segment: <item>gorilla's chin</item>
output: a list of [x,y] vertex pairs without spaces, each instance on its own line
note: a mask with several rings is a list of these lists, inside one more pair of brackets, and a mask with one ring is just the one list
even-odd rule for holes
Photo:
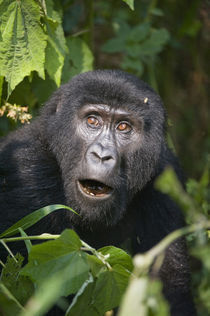
[[[126,193],[125,190],[117,191],[119,190],[114,190],[109,187],[108,188],[104,187],[98,182],[88,182],[84,181],[86,182],[82,182],[85,188],[81,188],[81,182],[74,188],[76,190],[69,190],[70,194],[66,194],[67,201],[67,205],[74,209],[79,215],[71,214],[71,223],[75,226],[82,226],[86,228],[90,229],[99,225],[104,228],[108,227],[115,226],[118,222],[123,216],[126,211],[127,205]],[[94,195],[89,194],[84,190],[95,190]],[[97,190],[99,190],[99,194]]]

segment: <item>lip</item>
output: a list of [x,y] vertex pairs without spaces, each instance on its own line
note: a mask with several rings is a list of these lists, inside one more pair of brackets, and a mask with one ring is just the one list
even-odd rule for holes
[[112,192],[113,192],[113,188],[112,188],[98,180],[94,179],[80,179],[82,180],[78,180],[77,182],[80,192],[89,198],[94,199],[105,199],[111,196]]

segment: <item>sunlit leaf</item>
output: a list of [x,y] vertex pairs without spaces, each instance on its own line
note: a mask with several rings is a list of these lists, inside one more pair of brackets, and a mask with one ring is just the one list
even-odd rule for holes
[[2,36],[0,44],[0,75],[5,77],[8,83],[8,95],[10,95],[12,90],[16,87],[16,85],[22,81],[24,77],[29,75],[33,71],[37,71],[40,77],[44,79],[44,66],[46,42],[46,36],[40,24],[40,10],[39,5],[35,1],[27,0],[18,1],[14,0],[0,0],[1,24],[0,32]]
[[123,0],[124,2],[128,4],[128,6],[132,9],[130,10],[134,10],[134,0]]
[[47,39],[46,57],[45,66],[50,77],[53,79],[57,86],[59,86],[61,81],[62,67],[63,69],[64,61],[67,50],[64,34],[62,26],[62,22],[58,12],[53,9],[53,2],[50,0],[46,1],[47,15],[45,18],[45,21],[47,29],[48,38]]

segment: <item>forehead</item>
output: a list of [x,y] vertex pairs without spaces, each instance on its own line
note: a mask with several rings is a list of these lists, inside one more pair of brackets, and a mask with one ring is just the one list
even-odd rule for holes
[[126,75],[122,76],[122,73],[117,71],[113,72],[105,71],[94,71],[96,72],[86,73],[82,74],[72,79],[69,84],[69,93],[74,95],[74,99],[79,99],[81,105],[88,104],[103,104],[115,107],[123,106],[124,107],[129,104],[129,110],[131,105],[135,105],[144,104],[145,98],[150,98],[154,96],[154,92],[151,88],[141,81],[134,77],[130,75]]
[[92,71],[94,72],[84,73],[75,77],[67,84],[62,88],[62,103],[64,112],[70,108],[72,113],[78,113],[81,109],[87,105],[98,105],[104,112],[109,113],[114,110],[115,112],[124,111],[135,115],[144,117],[148,116],[152,117],[164,115],[164,112],[160,98],[146,83],[133,76],[116,71]]
[[104,115],[115,115],[122,116],[124,115],[129,116],[131,112],[124,109],[119,106],[120,107],[113,107],[107,104],[87,104],[83,106],[82,106],[80,110],[81,113],[92,113],[96,112],[100,114],[100,113]]

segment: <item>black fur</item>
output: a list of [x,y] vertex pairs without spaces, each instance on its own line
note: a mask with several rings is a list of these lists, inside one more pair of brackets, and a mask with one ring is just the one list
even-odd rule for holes
[[[110,71],[106,70],[85,73],[75,77],[68,83],[58,89],[44,107],[40,116],[30,124],[12,133],[0,142],[0,230],[3,231],[28,213],[47,205],[59,203],[68,205],[80,213],[81,217],[65,211],[58,211],[48,216],[37,225],[32,228],[30,232],[39,234],[44,232],[59,233],[67,227],[75,229],[81,237],[93,246],[98,247],[110,244],[120,246],[129,237],[132,241],[132,248],[133,254],[146,251],[156,244],[165,236],[172,231],[182,226],[183,222],[180,210],[168,196],[162,194],[154,189],[153,185],[156,178],[168,165],[172,165],[181,180],[182,176],[176,159],[167,146],[165,139],[165,113],[159,96],[146,84],[135,77],[120,71]],[[130,142],[127,134],[122,135],[119,142],[111,135],[104,136],[101,141],[106,143],[111,153],[108,157],[108,164],[114,163],[113,167],[108,166],[106,172],[100,170],[101,163],[96,165],[90,161],[88,150],[92,144],[87,137],[88,141],[82,137],[83,127],[79,112],[82,107],[89,104],[96,105],[107,105],[111,111],[123,110],[132,114],[132,119],[137,126],[134,130],[134,141]],[[172,316],[196,315],[190,293],[188,261],[184,241],[180,239],[171,245],[167,251],[160,275],[164,285],[164,292],[171,305]],[[82,177],[89,177],[95,169],[98,178],[114,189],[111,197],[107,199],[89,199],[77,191],[76,181]],[[97,130],[89,131],[94,134]]]

